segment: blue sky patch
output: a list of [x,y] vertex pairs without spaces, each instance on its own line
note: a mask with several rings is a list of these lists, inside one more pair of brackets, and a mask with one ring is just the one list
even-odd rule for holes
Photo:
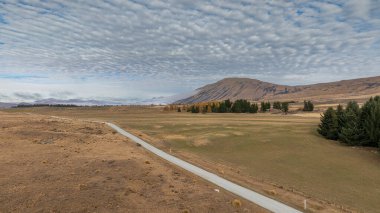
[[30,74],[16,73],[0,73],[0,79],[13,79],[17,80],[22,79],[39,79],[48,78],[43,76]]

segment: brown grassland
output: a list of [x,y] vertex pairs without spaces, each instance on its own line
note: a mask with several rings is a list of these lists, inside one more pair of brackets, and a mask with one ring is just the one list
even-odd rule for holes
[[[261,208],[232,194],[222,190],[216,193],[215,186],[160,159],[110,129],[103,124],[72,120],[64,120],[47,116],[18,113],[8,113],[0,112],[0,212],[267,212]],[[236,206],[236,202],[242,205]]]
[[376,149],[370,149],[344,146],[336,142],[327,140],[317,134],[316,128],[319,122],[319,113],[304,113],[284,115],[278,114],[213,114],[199,114],[171,112],[163,112],[161,107],[93,107],[91,108],[38,108],[16,109],[6,110],[10,112],[24,112],[75,118],[113,122],[146,140],[158,147],[182,158],[250,188],[296,207],[302,208],[304,199],[309,200],[309,211],[319,211],[324,212],[341,211],[380,212],[380,155]]

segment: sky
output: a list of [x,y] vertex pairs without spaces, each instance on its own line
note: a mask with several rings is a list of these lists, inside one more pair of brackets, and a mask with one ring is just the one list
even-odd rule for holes
[[69,99],[75,98],[111,101],[119,101],[125,103],[158,100],[163,97],[190,92],[199,87],[229,77],[248,77],[279,84],[298,85],[341,80],[380,75],[380,0],[280,0],[276,1],[254,0],[207,1],[203,0],[85,0],[0,0],[0,102],[32,101],[46,98]]

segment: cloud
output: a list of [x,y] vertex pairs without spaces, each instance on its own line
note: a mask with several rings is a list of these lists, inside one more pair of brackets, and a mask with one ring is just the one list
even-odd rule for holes
[[[21,81],[17,75],[32,76],[36,73],[49,76],[49,81],[38,80],[40,84],[59,84],[63,81],[72,81],[78,84],[92,80],[100,83],[111,84],[116,81],[118,89],[124,91],[124,96],[112,90],[111,95],[116,98],[137,97],[143,96],[148,98],[184,92],[227,76],[249,76],[277,83],[303,84],[323,81],[379,75],[380,55],[378,49],[380,34],[380,6],[377,0],[295,1],[195,1],[177,0],[155,1],[151,0],[133,1],[104,0],[82,1],[45,1],[39,0],[27,1],[5,0],[0,3],[0,74],[15,73],[14,81]],[[88,91],[92,90],[92,96],[103,97],[107,95],[94,84]],[[90,92],[78,90],[66,97],[89,95]],[[65,84],[61,91],[73,91]],[[58,90],[54,87],[50,93],[54,94]]]
[[23,100],[37,100],[42,98],[42,95],[38,93],[21,92],[16,92],[12,94],[14,95],[14,96]]
[[349,2],[348,0],[348,4],[351,8],[351,11],[353,15],[359,18],[361,18],[366,19],[370,17],[370,12],[372,4],[379,3],[378,1],[374,0],[359,0],[361,1],[354,0],[350,0]]

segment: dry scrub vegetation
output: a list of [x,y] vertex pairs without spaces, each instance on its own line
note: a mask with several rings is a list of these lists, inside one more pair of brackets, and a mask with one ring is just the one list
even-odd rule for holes
[[[283,115],[266,113],[252,114],[215,113],[201,114],[170,112],[163,112],[161,107],[101,107],[97,108],[57,109],[46,108],[18,109],[8,110],[12,112],[29,112],[40,113],[85,119],[111,121],[164,150],[226,178],[274,198],[302,209],[305,197],[311,210],[321,212],[344,211],[379,212],[380,182],[380,156],[378,150],[356,147],[348,147],[325,139],[317,133],[317,129],[319,122],[319,113],[305,113],[290,115]],[[207,143],[197,143],[199,139],[207,139]],[[317,105],[316,108],[325,107]]]
[[11,114],[0,112],[0,207],[0,212],[182,212],[265,212],[264,210],[246,201],[242,201],[238,207],[231,202],[237,197],[222,190],[216,192],[214,186],[153,156],[142,148],[120,136],[103,124],[86,122],[77,120],[64,120],[47,116],[18,113]]

